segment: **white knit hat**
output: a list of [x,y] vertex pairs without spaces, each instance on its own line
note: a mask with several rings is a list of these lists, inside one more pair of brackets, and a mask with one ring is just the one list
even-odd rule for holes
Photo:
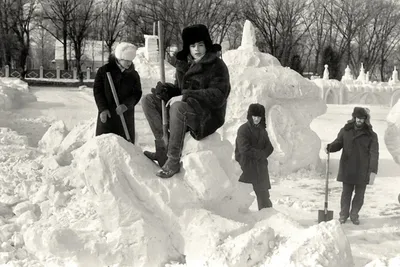
[[137,48],[136,46],[130,43],[124,42],[120,42],[116,47],[114,53],[116,58],[119,59],[132,61],[136,56],[136,52]]

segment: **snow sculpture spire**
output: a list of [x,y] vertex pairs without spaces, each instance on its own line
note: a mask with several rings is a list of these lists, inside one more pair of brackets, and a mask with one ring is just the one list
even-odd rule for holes
[[242,37],[241,46],[237,49],[240,50],[249,49],[249,50],[258,52],[259,50],[256,46],[256,38],[254,26],[252,24],[249,20],[246,20],[244,25]]
[[326,64],[325,63],[324,68],[325,68],[323,74],[323,79],[325,80],[329,80],[329,74],[328,65]]

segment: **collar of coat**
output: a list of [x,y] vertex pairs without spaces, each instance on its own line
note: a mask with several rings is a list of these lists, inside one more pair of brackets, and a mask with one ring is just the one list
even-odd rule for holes
[[[360,131],[362,132],[356,136],[358,136],[363,134],[372,135],[373,131],[372,129],[372,125],[365,123],[363,128]],[[350,121],[344,126],[344,130],[349,131],[355,129],[355,123],[354,121]]]
[[198,62],[193,64],[193,65],[186,60],[177,60],[176,65],[176,70],[185,73],[185,75],[191,75],[203,72],[207,65],[213,64],[214,63],[219,59],[215,53],[207,52]]

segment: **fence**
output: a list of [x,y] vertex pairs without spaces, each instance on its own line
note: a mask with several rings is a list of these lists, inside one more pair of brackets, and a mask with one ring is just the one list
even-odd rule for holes
[[[76,67],[72,70],[62,70],[58,67],[54,70],[45,70],[41,66],[40,69],[27,70],[25,78],[36,79],[54,79],[58,80],[63,79],[78,80],[78,75]],[[0,69],[0,77],[4,77],[21,78],[22,76],[22,69],[11,69],[7,64],[5,67]],[[91,68],[87,68],[84,74],[84,79],[89,80],[94,79],[97,71],[93,72],[92,73]]]

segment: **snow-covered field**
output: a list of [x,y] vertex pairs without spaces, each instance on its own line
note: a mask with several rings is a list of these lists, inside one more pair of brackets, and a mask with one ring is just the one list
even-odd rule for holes
[[[23,108],[0,111],[0,146],[2,152],[0,156],[0,237],[0,262],[7,266],[102,266],[83,252],[96,247],[87,247],[91,238],[107,238],[110,243],[122,237],[104,235],[103,231],[96,232],[100,227],[96,221],[93,205],[88,198],[78,198],[88,193],[72,190],[75,185],[67,178],[63,181],[60,177],[67,177],[70,169],[64,169],[55,162],[41,160],[50,157],[43,154],[44,144],[39,142],[49,127],[59,120],[64,121],[66,133],[83,121],[93,119],[97,113],[91,92],[71,88],[30,88],[38,101],[26,104]],[[341,226],[336,223],[326,225],[333,236],[327,235],[322,228],[314,228],[317,224],[317,211],[323,208],[324,171],[310,171],[304,170],[285,176],[273,176],[271,195],[274,206],[274,210],[256,211],[255,201],[250,208],[252,218],[270,218],[261,222],[273,228],[275,235],[275,248],[280,241],[280,246],[263,256],[251,255],[263,258],[253,262],[247,258],[248,266],[318,266],[338,266],[328,260],[336,253],[342,253],[344,244],[335,243],[336,238],[340,238],[340,231],[344,231],[350,244],[355,266],[400,266],[400,206],[396,199],[399,192],[400,166],[395,163],[386,148],[383,139],[386,127],[386,117],[390,109],[386,107],[370,106],[373,126],[379,137],[380,147],[379,173],[374,185],[367,188],[365,203],[360,215],[361,224],[357,226],[347,223]],[[339,130],[350,117],[353,106],[328,105],[327,112],[313,121],[311,127],[321,139],[322,147],[333,140]],[[334,219],[338,218],[341,184],[335,181],[340,153],[335,153],[331,158],[329,209],[334,210]],[[74,232],[64,228],[73,224],[78,225],[87,242],[83,248]],[[185,230],[201,240],[212,232],[201,233],[202,222],[197,225]],[[229,241],[225,241],[219,250],[229,248],[230,253],[243,242],[249,242],[241,239]],[[139,104],[137,108],[136,124],[139,129],[148,128]],[[147,134],[139,137],[139,146],[152,147],[152,136]],[[109,255],[104,251],[99,257],[105,262],[115,262],[115,258],[124,253]],[[293,252],[294,241],[286,241],[295,238],[299,239],[298,243],[304,242],[305,251],[297,250]],[[235,255],[236,265],[225,266],[240,266],[241,255],[246,251],[246,246]],[[49,239],[40,236],[46,235],[46,224],[51,232]],[[57,223],[61,225],[63,230],[52,231]],[[170,202],[179,200],[179,196],[170,196]],[[256,243],[248,248],[260,251]],[[85,156],[86,151],[81,151],[83,159],[92,159]],[[95,162],[81,164],[94,164],[94,168],[102,164]],[[55,255],[58,259],[48,259],[49,254]],[[142,229],[146,233],[154,234],[150,229]],[[100,189],[94,184],[94,189],[98,195]],[[144,172],[151,176],[155,169]],[[266,231],[264,236],[270,238],[271,232]],[[322,242],[331,240],[332,247]],[[146,201],[148,195],[137,196]],[[79,265],[73,265],[74,259],[78,259]],[[325,160],[325,156],[321,149],[320,157]],[[190,246],[194,244],[186,244],[189,256]],[[89,145],[86,153],[93,153]],[[170,266],[185,266],[176,263]],[[104,145],[103,139],[96,141]],[[26,199],[30,199],[30,205],[26,204]],[[123,154],[124,149],[115,151]],[[125,251],[126,247],[120,247],[119,250]],[[320,247],[311,244],[319,242]],[[155,253],[161,247],[154,247]],[[35,223],[42,225],[32,228]],[[43,175],[52,173],[53,177]],[[89,224],[83,228],[84,221]],[[185,215],[187,221],[191,215]],[[325,262],[321,260],[325,254]],[[97,248],[97,253],[103,249]],[[151,178],[155,182],[160,180]],[[116,141],[124,147],[123,143]],[[289,257],[293,260],[290,264]]]

